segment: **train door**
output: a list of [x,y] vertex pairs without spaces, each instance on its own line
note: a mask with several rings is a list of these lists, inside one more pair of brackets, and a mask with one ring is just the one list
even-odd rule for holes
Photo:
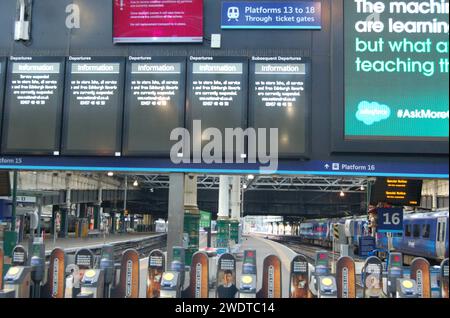
[[445,257],[445,244],[447,232],[446,230],[447,228],[447,218],[443,217],[439,217],[437,220],[436,244],[436,253],[439,258],[444,259]]

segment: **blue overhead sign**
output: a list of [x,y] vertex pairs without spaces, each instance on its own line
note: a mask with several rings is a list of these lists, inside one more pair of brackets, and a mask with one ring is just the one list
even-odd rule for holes
[[377,208],[377,232],[382,232],[403,233],[403,208]]
[[221,22],[221,29],[308,29],[317,30],[321,29],[321,2],[317,1],[280,1],[276,2],[262,1],[222,1]]
[[[261,164],[255,163],[208,164],[202,163],[178,164],[172,163],[170,159],[137,157],[67,157],[53,156],[49,157],[35,156],[0,156],[0,169],[16,170],[68,170],[91,171],[116,171],[139,172],[170,173],[180,172],[191,173],[209,173],[256,174],[260,173]],[[290,175],[309,174],[314,175],[363,176],[421,178],[442,178],[446,179],[450,176],[448,163],[429,163],[381,162],[334,162],[318,160],[299,161],[295,160],[281,160],[278,165],[276,173]]]

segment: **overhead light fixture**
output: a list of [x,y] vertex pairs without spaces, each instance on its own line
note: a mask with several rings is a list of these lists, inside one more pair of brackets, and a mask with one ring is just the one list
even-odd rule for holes
[[360,190],[364,191],[365,189],[364,185],[361,185]]
[[107,176],[111,177],[114,176],[114,173],[110,171],[110,172],[107,173]]
[[139,185],[137,180],[136,179],[133,183],[133,186],[136,187]]
[[342,190],[340,193],[340,197],[344,197],[345,195],[345,194]]
[[253,180],[254,179],[254,175],[250,174],[247,176],[248,181],[249,180]]
[[247,189],[247,184],[245,182],[243,185],[243,189]]

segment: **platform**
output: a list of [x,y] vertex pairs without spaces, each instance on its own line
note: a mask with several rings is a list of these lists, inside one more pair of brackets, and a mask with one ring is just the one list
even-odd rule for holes
[[[134,233],[112,234],[107,235],[98,237],[86,238],[59,238],[54,242],[53,238],[48,238],[44,240],[46,255],[50,255],[51,251],[56,247],[62,248],[66,253],[70,253],[74,252],[78,249],[83,248],[95,249],[100,248],[105,244],[110,244],[115,245],[123,243],[130,243],[134,241],[140,241],[151,237],[165,235],[165,233],[157,233],[154,232],[150,233]],[[24,240],[21,244],[27,249],[28,245],[28,240]]]

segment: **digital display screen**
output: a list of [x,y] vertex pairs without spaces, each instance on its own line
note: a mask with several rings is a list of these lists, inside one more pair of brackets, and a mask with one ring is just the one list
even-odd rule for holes
[[113,35],[114,43],[146,43],[195,42],[203,42],[203,0],[187,0],[179,1],[157,0],[114,0],[114,22]]
[[170,135],[173,129],[184,126],[185,84],[185,58],[175,58],[129,57],[126,82],[123,151],[124,155],[168,155],[175,141],[170,141]]
[[[252,57],[252,62],[250,66],[250,92],[249,105],[250,109],[249,126],[255,128],[278,128],[278,148],[279,156],[284,157],[299,156],[306,153],[306,142],[308,134],[308,119],[310,100],[310,62],[302,57],[279,57],[275,58],[259,57]],[[267,137],[266,149],[270,149],[270,141]]]
[[54,57],[16,57],[12,56],[9,60],[6,86],[7,90],[4,111],[2,142],[2,152],[8,154],[59,155],[61,117],[64,80],[64,58]]
[[[247,111],[247,80],[248,76],[247,65],[247,60],[243,58],[215,57],[191,57],[188,66],[188,98],[186,118],[186,126],[190,133],[194,150],[194,158],[196,158],[195,147],[202,149],[213,138],[204,131],[209,128],[214,128],[221,132],[222,139],[222,145],[225,145],[225,129],[229,128],[233,129],[238,128],[246,129]],[[234,149],[222,149],[224,156],[234,156]],[[214,157],[222,157],[222,154],[214,154]],[[236,154],[237,157],[243,154]]]
[[449,133],[449,60],[448,54],[449,10],[449,1],[435,1],[432,6],[429,1],[410,2],[381,0],[376,2],[362,1],[344,1],[345,49],[345,140],[389,140],[448,141]]
[[387,178],[377,178],[376,182],[372,185],[370,203],[375,205],[381,202],[391,204],[397,206],[418,206],[420,203],[422,188],[422,180],[405,179]]
[[121,58],[107,57],[69,57],[67,64],[65,95],[65,102],[63,122],[63,131],[61,153],[68,155],[92,155],[115,156],[120,155],[121,147],[123,107],[123,93],[125,61]]

